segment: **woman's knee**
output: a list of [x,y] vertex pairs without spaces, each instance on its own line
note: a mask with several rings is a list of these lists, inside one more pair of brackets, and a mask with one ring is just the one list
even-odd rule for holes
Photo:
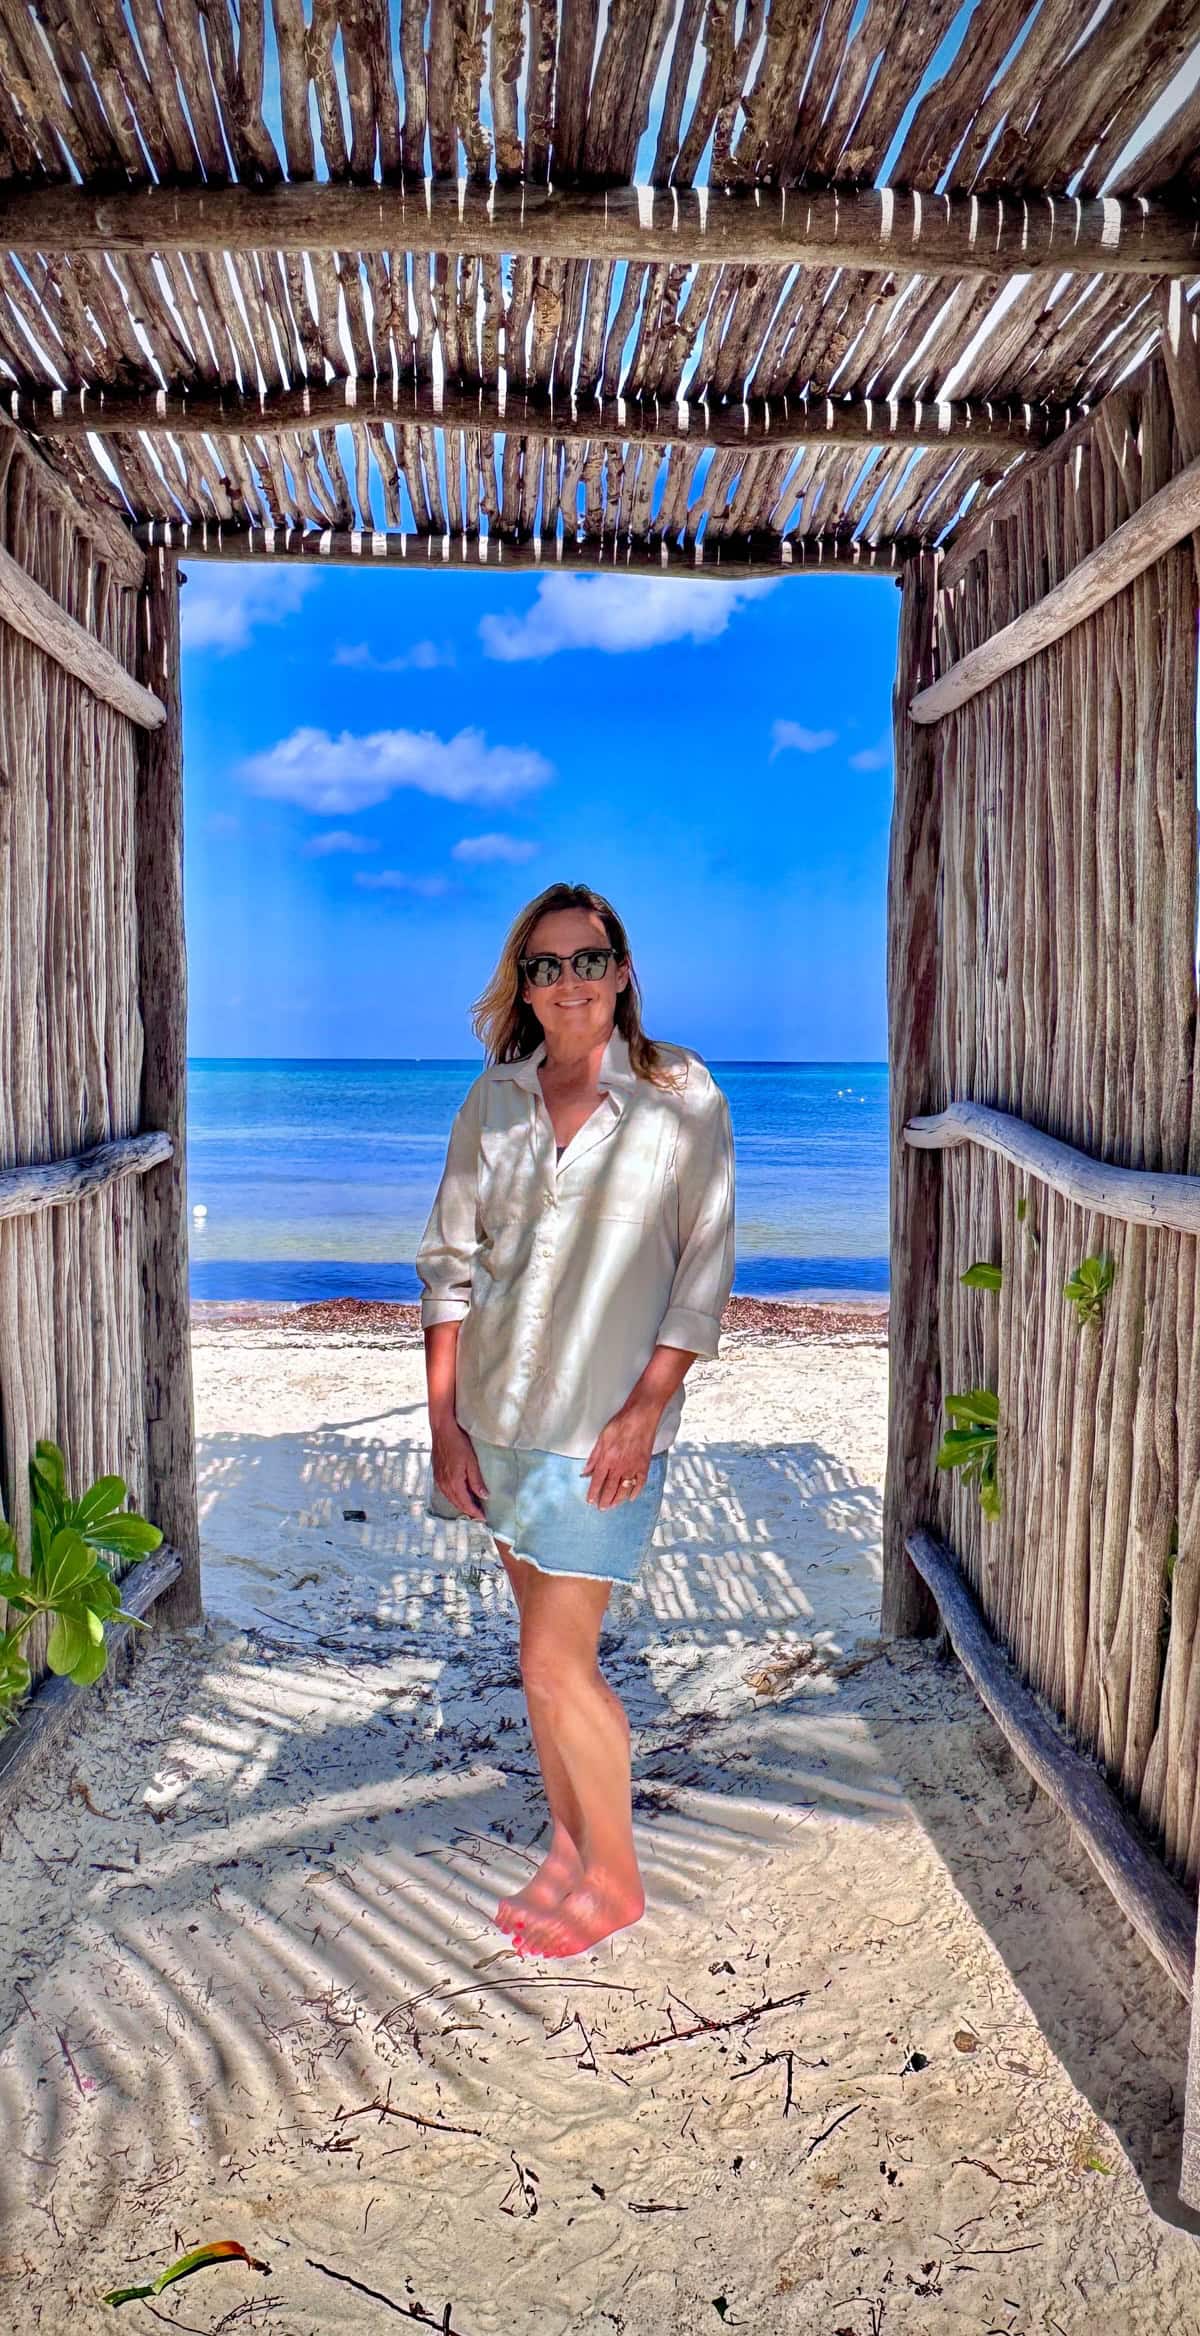
[[527,1699],[550,1712],[577,1697],[596,1677],[595,1661],[550,1632],[533,1628],[523,1630],[519,1654],[522,1682]]

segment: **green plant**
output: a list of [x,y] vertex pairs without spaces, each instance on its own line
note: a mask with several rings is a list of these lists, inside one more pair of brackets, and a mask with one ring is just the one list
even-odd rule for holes
[[953,1424],[946,1432],[937,1456],[938,1468],[961,1471],[965,1482],[977,1482],[980,1507],[987,1520],[994,1521],[1002,1512],[997,1470],[999,1404],[997,1396],[987,1389],[978,1389],[945,1397],[945,1408]]
[[43,1439],[29,1465],[31,1496],[31,1542],[28,1567],[22,1567],[13,1527],[0,1519],[0,1598],[7,1603],[9,1622],[0,1639],[0,1727],[9,1723],[30,1686],[30,1671],[21,1643],[37,1616],[45,1615],[50,1625],[46,1656],[50,1670],[83,1686],[100,1678],[107,1664],[105,1625],[113,1620],[145,1626],[123,1610],[112,1561],[142,1557],[161,1545],[162,1533],[144,1518],[123,1508],[127,1487],[118,1476],[102,1477],[75,1501],[67,1489],[63,1456],[57,1445]]
[[1040,1237],[1034,1224],[1028,1213],[1028,1195],[1021,1195],[1018,1199],[1016,1209],[1017,1221],[1024,1226],[1028,1240],[1034,1250],[1040,1248]]
[[1003,1285],[1003,1272],[1000,1265],[984,1261],[976,1261],[959,1276],[962,1286],[974,1289],[982,1289],[999,1292]]
[[1064,1297],[1075,1306],[1081,1324],[1097,1323],[1102,1319],[1105,1300],[1113,1285],[1115,1274],[1114,1260],[1108,1255],[1086,1257],[1064,1285]]

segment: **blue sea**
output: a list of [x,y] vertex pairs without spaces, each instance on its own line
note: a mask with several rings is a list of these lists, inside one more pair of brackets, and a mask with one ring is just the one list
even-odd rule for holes
[[[452,1116],[482,1060],[193,1060],[189,1066],[189,1207],[207,1212],[191,1218],[191,1289],[195,1300],[299,1302],[347,1296],[408,1301],[421,1295],[412,1260],[440,1175]],[[737,1293],[759,1297],[868,1298],[887,1293],[887,1074],[885,1064],[712,1062],[708,1065],[729,1099],[735,1141],[737,1190]]]

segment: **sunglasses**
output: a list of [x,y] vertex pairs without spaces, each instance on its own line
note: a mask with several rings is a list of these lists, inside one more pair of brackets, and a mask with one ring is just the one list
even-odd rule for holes
[[577,979],[584,981],[600,981],[606,976],[609,963],[619,954],[611,947],[586,947],[573,952],[568,959],[548,952],[519,960],[520,968],[534,987],[553,986],[561,977],[564,964],[569,962]]

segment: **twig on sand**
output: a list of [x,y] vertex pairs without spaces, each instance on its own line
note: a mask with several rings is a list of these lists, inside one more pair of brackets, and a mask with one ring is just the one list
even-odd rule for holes
[[337,2270],[311,2258],[305,2258],[308,2267],[377,2301],[397,2314],[421,2325],[437,2330],[440,2336],[464,2336],[464,2332],[455,2328],[452,2321],[452,2305],[447,2303],[440,2318],[436,2318],[425,2310],[419,2302],[410,2305],[399,2302],[382,2291],[376,2290],[346,2273]]
[[638,1990],[618,1983],[567,1975],[557,1976],[536,1974],[524,1975],[515,1972],[499,1980],[477,1982],[444,1992],[436,1987],[394,2005],[376,2021],[376,2030],[387,2028],[396,2015],[411,2013],[428,2002],[452,2002],[462,1997],[497,1991],[504,1992],[511,1988],[545,1987],[597,1989],[605,1992],[635,1994]]
[[71,2073],[81,2097],[87,2099],[87,2092],[70,2049],[65,2029],[59,2028],[56,2032],[65,2062]]
[[390,2117],[406,2122],[422,2130],[478,2138],[483,2138],[479,2129],[461,2127],[424,2117],[416,2113],[407,2111],[390,2103],[390,2084],[387,2097],[352,2108],[339,2108],[333,2119],[335,2126],[365,2115],[376,2115],[379,2123]]
[[752,2023],[766,2014],[801,2005],[806,2001],[808,1991],[804,1990],[779,1999],[771,1999],[736,2014],[720,2019],[710,2019],[700,2016],[693,2027],[671,2030],[635,2042],[614,2047],[617,2056],[633,2056],[652,2049],[662,2048],[703,2036],[719,2034]]
[[811,2156],[821,2144],[831,2136],[834,2131],[860,2110],[863,2104],[857,2103],[846,2109],[821,2132],[811,2140],[805,2154],[806,2158]]
[[793,2076],[795,2055],[792,2049],[780,2052],[767,2053],[762,2060],[751,2068],[736,2072],[732,2081],[741,2081],[750,2075],[780,2063],[785,2064],[787,2070],[784,2102],[782,2114],[786,2120],[793,2106]]

